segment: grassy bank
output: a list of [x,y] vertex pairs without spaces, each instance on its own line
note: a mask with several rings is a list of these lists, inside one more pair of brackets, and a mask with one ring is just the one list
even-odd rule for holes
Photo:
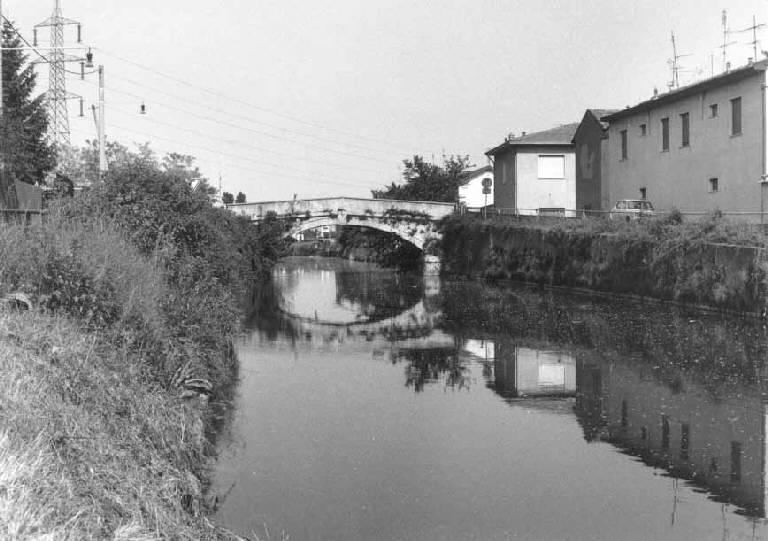
[[501,217],[486,221],[472,217],[453,217],[445,221],[443,247],[445,268],[448,272],[477,276],[491,280],[519,280],[545,285],[586,288],[601,291],[706,305],[722,309],[760,313],[766,304],[766,236],[757,228],[747,224],[730,221],[715,213],[701,220],[685,222],[676,214],[658,218],[631,222],[604,220],[583,220],[539,222]]
[[226,400],[237,377],[237,363],[232,353],[231,338],[240,326],[239,293],[268,271],[276,255],[278,234],[267,225],[260,230],[222,209],[213,208],[207,195],[196,190],[175,171],[166,171],[145,156],[114,168],[105,182],[77,198],[57,203],[42,226],[28,228],[6,227],[0,231],[0,296],[21,291],[31,300],[32,310],[17,310],[4,302],[0,308],[0,367],[4,384],[0,389],[0,539],[232,539],[236,537],[206,519],[216,497],[206,493],[207,471],[214,445],[209,404]]

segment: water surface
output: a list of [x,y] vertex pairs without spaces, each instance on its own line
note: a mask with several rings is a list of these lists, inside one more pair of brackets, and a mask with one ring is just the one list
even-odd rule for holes
[[718,316],[511,287],[503,294],[477,286],[401,274],[337,260],[287,259],[274,272],[274,291],[261,291],[248,334],[237,345],[243,372],[230,435],[222,440],[214,487],[221,496],[218,519],[233,530],[277,539],[282,531],[293,540],[464,540],[765,539],[765,449],[765,332],[758,323],[725,320]]

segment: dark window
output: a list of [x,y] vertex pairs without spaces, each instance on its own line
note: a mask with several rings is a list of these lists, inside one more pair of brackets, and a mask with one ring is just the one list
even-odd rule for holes
[[687,424],[682,424],[681,429],[680,452],[680,458],[683,460],[688,460],[689,456],[690,444],[690,426]]
[[731,442],[731,482],[738,483],[741,481],[741,465],[742,453],[741,442]]
[[680,115],[681,121],[681,146],[685,147],[689,146],[690,142],[690,134],[689,113],[684,113]]
[[640,127],[640,136],[646,136],[647,132],[647,125],[645,124],[641,124]]
[[626,159],[627,157],[627,130],[622,130],[621,132],[620,130],[621,142],[621,159]]
[[670,426],[668,416],[664,415],[662,417],[662,430],[661,443],[662,449],[669,450]]
[[718,192],[718,178],[710,178],[709,181],[709,192],[712,193]]
[[[639,190],[640,192],[640,196],[643,200],[647,199],[647,190],[645,187],[641,187]],[[652,210],[651,208],[650,210]]]
[[710,118],[714,118],[718,117],[718,104],[712,104],[708,107],[710,107]]
[[662,151],[669,151],[669,118],[661,118],[662,132]]
[[622,400],[621,411],[621,423],[622,429],[626,429],[628,425],[628,405],[626,400]]
[[741,102],[741,98],[740,97],[731,100],[732,116],[732,135],[737,135],[742,133],[742,125]]

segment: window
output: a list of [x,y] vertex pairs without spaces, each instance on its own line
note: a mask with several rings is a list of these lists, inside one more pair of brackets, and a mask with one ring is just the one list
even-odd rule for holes
[[647,199],[647,191],[646,187],[642,187],[639,189],[640,193],[640,198],[644,200]]
[[710,118],[714,118],[718,117],[718,104],[712,104],[709,106],[710,110]]
[[710,178],[709,181],[709,192],[712,193],[718,192],[718,178]]
[[541,179],[565,179],[565,155],[539,155],[538,166],[538,177]]
[[662,415],[662,434],[661,443],[662,449],[666,450],[669,449],[670,427],[669,420],[666,415]]
[[742,450],[740,442],[732,441],[731,444],[731,473],[730,478],[732,483],[739,483],[741,480],[741,472]]
[[690,132],[689,113],[684,113],[680,115],[681,121],[681,147],[688,147],[690,144]]
[[689,456],[690,444],[690,426],[687,424],[682,424],[681,427],[680,454],[680,459],[684,460],[688,460]]
[[640,136],[646,136],[647,132],[647,125],[645,124],[641,124],[640,127]]
[[669,151],[669,118],[661,118],[662,132],[662,151]]
[[731,135],[738,135],[742,133],[742,126],[741,103],[741,98],[740,97],[731,100],[732,124],[732,128]]
[[623,160],[627,159],[627,130],[622,130],[620,131],[621,141],[621,159]]
[[502,158],[501,167],[502,165],[502,184],[506,184],[507,180],[507,165],[506,160]]
[[621,411],[621,425],[622,429],[626,429],[628,425],[628,404],[626,400],[622,400]]

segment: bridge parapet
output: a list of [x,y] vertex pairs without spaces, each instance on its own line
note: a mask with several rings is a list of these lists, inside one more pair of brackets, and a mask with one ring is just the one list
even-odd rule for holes
[[331,216],[335,217],[341,214],[345,216],[364,216],[381,218],[393,213],[409,213],[415,215],[423,215],[433,221],[437,221],[453,213],[455,206],[451,203],[407,201],[342,197],[331,198],[306,199],[291,201],[278,201],[232,204],[227,207],[236,213],[247,216],[254,221],[259,221],[272,211],[279,218],[294,218],[305,219]]

